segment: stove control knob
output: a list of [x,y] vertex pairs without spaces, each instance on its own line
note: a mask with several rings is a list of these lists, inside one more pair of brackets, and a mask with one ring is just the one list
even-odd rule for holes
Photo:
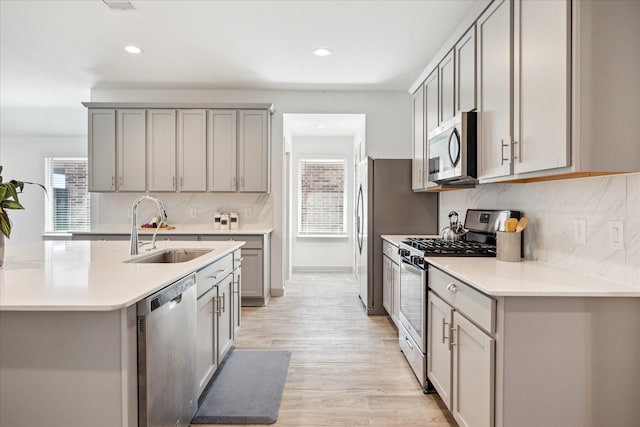
[[424,259],[422,256],[414,255],[410,257],[411,262],[416,265],[423,265],[424,263]]
[[410,253],[410,251],[405,249],[399,249],[398,253],[399,253],[400,256],[405,257],[409,255]]

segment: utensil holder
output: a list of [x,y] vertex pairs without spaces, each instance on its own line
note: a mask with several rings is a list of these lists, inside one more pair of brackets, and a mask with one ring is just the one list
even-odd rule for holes
[[522,232],[509,232],[497,231],[496,253],[496,257],[498,261],[514,262],[518,262],[522,261],[521,248],[521,244]]

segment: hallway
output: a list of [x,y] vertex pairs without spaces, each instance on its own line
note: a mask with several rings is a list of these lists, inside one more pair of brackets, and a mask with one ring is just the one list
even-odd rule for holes
[[293,352],[278,420],[274,426],[404,426],[456,426],[454,421],[437,395],[424,395],[399,349],[396,330],[387,316],[367,317],[358,296],[358,284],[349,274],[297,274],[287,284],[285,297],[271,299],[267,307],[243,308],[241,332],[235,348],[283,349]]

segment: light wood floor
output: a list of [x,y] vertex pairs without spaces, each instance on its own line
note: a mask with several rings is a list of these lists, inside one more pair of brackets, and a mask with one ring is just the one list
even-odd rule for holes
[[348,274],[332,274],[312,275],[295,275],[287,285],[285,297],[272,298],[268,306],[257,308],[243,308],[241,333],[236,342],[236,348],[282,349],[293,351],[278,420],[274,426],[302,426],[306,427],[325,426],[457,426],[438,395],[424,395],[398,346],[397,333],[387,316],[366,316],[362,305],[358,298],[358,283]]

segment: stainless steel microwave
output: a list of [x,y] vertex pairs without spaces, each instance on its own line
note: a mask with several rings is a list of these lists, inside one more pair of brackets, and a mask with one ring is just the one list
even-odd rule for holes
[[475,183],[477,176],[477,141],[476,112],[462,112],[432,131],[428,136],[428,153],[427,168],[429,181],[447,184],[466,184]]

